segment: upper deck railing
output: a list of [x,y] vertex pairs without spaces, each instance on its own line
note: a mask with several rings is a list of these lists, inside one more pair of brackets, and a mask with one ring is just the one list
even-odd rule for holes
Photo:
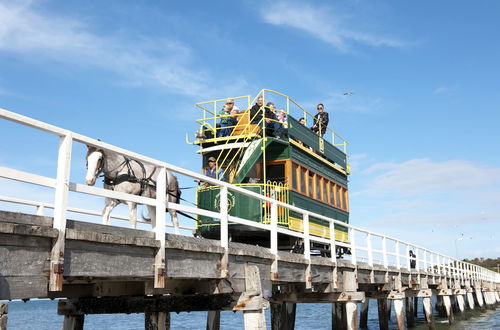
[[[261,109],[264,118],[265,115],[265,105],[269,102],[273,102],[277,110],[285,112],[288,116],[292,116],[297,119],[304,118],[306,126],[311,126],[314,121],[314,115],[308,111],[287,95],[281,93],[270,89],[262,89],[252,100],[250,95],[233,97],[196,103],[196,106],[202,110],[203,117],[196,121],[205,132],[210,131],[213,137],[217,137],[217,132],[223,128],[217,126],[218,122],[225,116],[219,114],[223,105],[229,99],[234,100],[236,105],[240,111],[245,111],[249,110],[259,97],[263,98],[263,105]],[[325,127],[326,132],[323,137],[327,141],[347,154],[347,146],[349,142],[331,128],[332,124],[330,121],[329,126]]]
[[[165,236],[166,208],[197,215],[219,219],[221,235],[220,244],[227,254],[229,245],[228,226],[230,222],[261,229],[270,232],[270,252],[278,259],[278,233],[304,239],[304,260],[309,261],[314,257],[310,247],[312,242],[319,242],[330,246],[331,251],[335,251],[337,245],[350,249],[352,255],[346,255],[346,259],[354,266],[364,261],[369,267],[378,264],[386,268],[391,266],[398,270],[412,270],[411,261],[415,261],[415,270],[432,275],[450,277],[460,280],[485,281],[500,283],[500,274],[486,269],[393,237],[363,229],[319,214],[314,213],[221,181],[213,179],[192,171],[130,151],[39,121],[2,109],[0,109],[0,118],[21,124],[59,137],[57,164],[57,173],[55,178],[25,172],[10,168],[0,167],[0,177],[54,189],[53,227],[59,231],[59,235],[52,249],[51,258],[51,272],[49,288],[52,291],[62,290],[62,274],[58,265],[64,262],[64,248],[67,213],[73,210],[68,204],[68,192],[104,197],[108,197],[150,205],[156,208],[156,227],[152,228],[161,247],[155,257],[155,287],[165,287]],[[215,212],[201,209],[191,206],[168,202],[166,194],[159,193],[155,199],[123,193],[85,185],[70,181],[70,169],[73,146],[75,142],[116,152],[136,160],[154,165],[159,169],[157,191],[166,191],[167,169],[179,175],[201,180],[220,187],[220,212]],[[260,223],[228,215],[228,191],[236,192],[270,205],[270,223]],[[278,207],[303,215],[303,232],[293,231],[278,225]],[[309,221],[311,217],[329,222],[330,238],[326,238],[310,235]],[[336,242],[334,233],[335,228],[348,228],[349,242]],[[228,277],[227,264],[221,263],[221,277]],[[330,259],[333,264],[337,263],[336,253],[331,253]],[[274,262],[272,272],[277,272],[278,263]],[[414,258],[409,256],[410,249],[416,253]]]

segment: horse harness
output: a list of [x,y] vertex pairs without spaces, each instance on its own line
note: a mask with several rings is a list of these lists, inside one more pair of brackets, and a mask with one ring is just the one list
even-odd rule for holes
[[[127,168],[127,173],[117,174],[113,179],[105,174],[104,175],[104,183],[109,186],[110,186],[111,190],[114,190],[114,186],[124,182],[136,183],[140,183],[140,197],[147,187],[152,187],[156,190],[156,181],[152,179],[152,177],[156,171],[156,166],[149,176],[146,175],[146,170],[143,164],[136,160],[124,156],[124,161],[119,165],[117,167],[118,172],[125,167]],[[136,176],[131,164],[133,162],[137,163],[140,167],[142,171],[142,178],[139,178]]]

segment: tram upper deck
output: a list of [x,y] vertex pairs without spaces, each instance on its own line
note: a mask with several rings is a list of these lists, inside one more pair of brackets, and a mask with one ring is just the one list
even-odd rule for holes
[[[331,128],[331,124],[325,128],[325,136],[320,136],[310,129],[314,122],[314,114],[312,114],[289,97],[276,91],[263,89],[251,100],[250,96],[243,96],[227,98],[197,103],[196,105],[202,112],[203,117],[195,121],[200,125],[196,141],[187,143],[201,146],[198,153],[202,154],[205,164],[208,157],[213,156],[217,158],[217,166],[224,169],[234,167],[235,163],[244,156],[244,150],[256,145],[255,140],[263,140],[259,147],[267,149],[265,153],[273,160],[275,153],[284,152],[288,156],[293,158],[292,152],[301,160],[312,159],[317,163],[336,170],[345,175],[349,175],[350,169],[347,159],[347,148],[348,142]],[[239,111],[228,115],[221,114],[221,109],[228,100],[232,100]],[[275,105],[276,113],[282,113],[286,119],[278,123],[278,119],[269,117],[268,101]],[[258,108],[260,112],[259,120],[252,118],[250,109],[257,101],[262,96],[262,106]],[[285,133],[278,139],[270,127],[276,124],[282,124]],[[221,126],[220,122],[231,117],[231,126]],[[221,134],[222,130],[230,131],[230,134]],[[235,176],[231,174],[229,182],[233,182]],[[240,152],[229,152],[226,150],[241,150]],[[303,118],[303,125],[298,121]],[[267,178],[263,177],[262,181],[266,182]]]

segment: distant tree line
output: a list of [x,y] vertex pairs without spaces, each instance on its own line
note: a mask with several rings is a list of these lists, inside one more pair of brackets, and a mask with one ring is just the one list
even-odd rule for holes
[[482,258],[476,258],[472,259],[465,259],[462,261],[470,263],[496,271],[497,270],[496,266],[500,264],[500,258],[486,258],[488,259]]

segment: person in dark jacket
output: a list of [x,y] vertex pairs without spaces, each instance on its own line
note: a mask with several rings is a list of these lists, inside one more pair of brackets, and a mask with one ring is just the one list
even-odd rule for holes
[[328,113],[324,111],[324,105],[321,103],[317,105],[317,109],[318,113],[314,116],[313,121],[313,125],[311,128],[312,131],[319,135],[323,137],[326,132],[326,129],[329,121],[329,117]]
[[263,106],[263,97],[261,96],[259,97],[258,98],[256,104],[254,104],[250,110],[250,119],[252,124],[258,124],[262,119],[262,109],[261,109]]

